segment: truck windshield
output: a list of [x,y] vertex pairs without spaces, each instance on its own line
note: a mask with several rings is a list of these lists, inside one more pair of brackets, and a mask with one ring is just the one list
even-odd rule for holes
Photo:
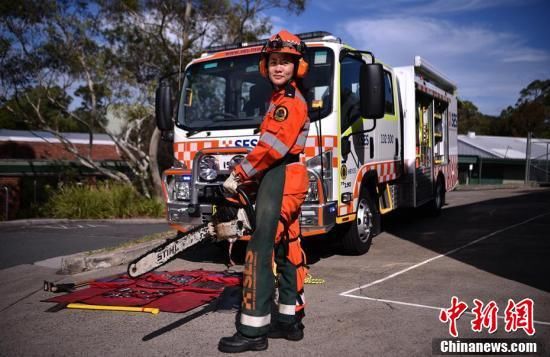
[[[192,131],[244,128],[254,128],[259,126],[267,109],[272,89],[269,81],[260,75],[258,69],[258,54],[252,54],[200,62],[190,66],[186,71],[179,104],[177,126]],[[332,50],[328,48],[309,48],[306,57],[310,67],[309,73],[303,81],[303,85],[306,89],[304,95],[309,103],[311,121],[328,115],[332,110],[333,84],[333,70],[334,56]],[[311,104],[313,100],[322,100],[322,109],[312,109]]]

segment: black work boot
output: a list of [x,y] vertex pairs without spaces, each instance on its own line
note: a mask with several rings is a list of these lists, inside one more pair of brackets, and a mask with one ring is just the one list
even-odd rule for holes
[[273,322],[270,327],[270,329],[268,333],[268,337],[274,339],[283,338],[287,340],[296,341],[302,340],[304,336],[304,331],[303,333],[304,326],[301,322],[287,323],[277,322]]
[[247,337],[238,332],[230,337],[224,337],[220,339],[218,347],[219,351],[229,353],[235,353],[249,351],[260,351],[268,349],[268,341],[267,336],[251,337]]

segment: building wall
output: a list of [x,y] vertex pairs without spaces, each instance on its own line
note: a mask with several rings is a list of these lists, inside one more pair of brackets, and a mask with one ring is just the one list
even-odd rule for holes
[[[54,166],[65,167],[63,163],[72,162],[68,167],[78,165],[78,160],[75,155],[66,150],[62,143],[56,142],[46,142],[42,140],[8,140],[0,141],[0,164],[4,168],[0,173],[0,220],[13,219],[25,216],[32,211],[33,207],[42,202],[46,199],[45,186],[56,187],[60,181],[90,179],[102,176],[98,173],[86,173],[84,178],[77,168],[69,172],[58,169],[46,172],[28,172],[18,171],[16,162],[28,163],[32,166],[38,163]],[[97,161],[120,161],[122,158],[114,143],[108,144],[94,143],[92,150],[92,160]],[[89,145],[81,142],[73,144],[80,154],[85,156],[89,155]],[[6,211],[6,201],[9,207]]]
[[469,167],[470,164],[464,163],[459,164],[459,184],[495,184],[518,183],[524,182],[525,178],[525,162],[520,160],[500,160],[492,159],[489,161],[480,161],[478,158],[476,163],[472,164],[473,168],[470,172]]
[[[0,159],[38,159],[61,160],[75,160],[76,156],[66,150],[62,144],[58,143],[36,142],[26,142],[4,141],[0,143]],[[94,144],[92,151],[92,159],[97,161],[108,160],[120,160],[121,156],[115,145],[108,145]],[[74,144],[79,153],[85,156],[89,155],[89,146],[85,144]]]
[[16,215],[19,210],[21,204],[20,200],[21,194],[21,177],[0,177],[0,220],[14,219]]

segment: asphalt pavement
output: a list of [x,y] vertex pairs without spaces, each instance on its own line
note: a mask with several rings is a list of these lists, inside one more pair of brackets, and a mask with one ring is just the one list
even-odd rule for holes
[[80,252],[117,246],[125,242],[135,240],[151,234],[168,231],[169,229],[164,220],[147,221],[133,220],[91,220],[79,221],[57,220],[39,220],[27,221],[23,220],[6,223],[0,223],[0,267],[2,269],[22,264],[31,264],[35,262],[55,257],[63,256]]
[[[313,278],[324,278],[325,284],[306,285],[305,339],[299,342],[270,340],[265,356],[423,356],[432,354],[432,342],[438,338],[449,338],[449,324],[439,321],[440,311],[450,308],[452,296],[468,305],[468,309],[457,321],[458,338],[536,338],[546,349],[538,355],[548,355],[550,350],[550,271],[548,263],[550,252],[550,189],[521,188],[498,190],[462,191],[448,193],[446,205],[440,217],[425,217],[422,211],[403,211],[384,218],[384,232],[376,237],[370,250],[365,256],[341,256],[335,237],[326,237],[304,243]],[[81,281],[125,271],[123,266],[65,277],[56,274],[54,269],[24,264],[0,270],[0,355],[13,356],[133,355],[138,356],[167,355],[216,356],[218,338],[233,334],[235,314],[198,308],[185,314],[152,314],[65,310],[54,313],[44,312],[52,305],[40,301],[52,295],[41,290],[43,280]],[[220,250],[211,246],[190,252],[162,268],[167,270],[198,269],[224,270],[225,257]],[[505,309],[510,300],[517,302],[526,298],[533,299],[533,326],[537,331],[530,337],[523,328],[508,333],[505,328]],[[498,306],[497,331],[491,334],[484,328],[481,333],[472,331],[474,298],[486,304],[493,302]]]

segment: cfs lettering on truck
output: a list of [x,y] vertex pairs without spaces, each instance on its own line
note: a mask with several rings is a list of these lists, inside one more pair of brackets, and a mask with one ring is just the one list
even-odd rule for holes
[[[300,219],[303,237],[325,234],[337,229],[341,234],[343,246],[349,254],[362,254],[368,251],[373,237],[381,231],[381,216],[399,208],[430,205],[437,214],[445,202],[445,193],[457,186],[457,108],[456,85],[426,60],[417,55],[412,65],[393,68],[367,51],[354,49],[328,32],[311,32],[298,35],[307,45],[306,60],[311,68],[303,82],[311,123],[305,153],[300,159],[307,167],[309,175],[309,188]],[[260,75],[258,68],[259,55],[265,40],[255,42],[230,45],[208,49],[203,55],[188,64],[181,78],[182,86],[175,95],[167,80],[161,80],[157,89],[156,108],[157,125],[166,137],[173,138],[174,155],[178,165],[164,172],[163,180],[168,222],[183,233],[186,227],[207,223],[212,216],[214,191],[258,141],[258,128],[268,108],[271,88],[267,80]]]

